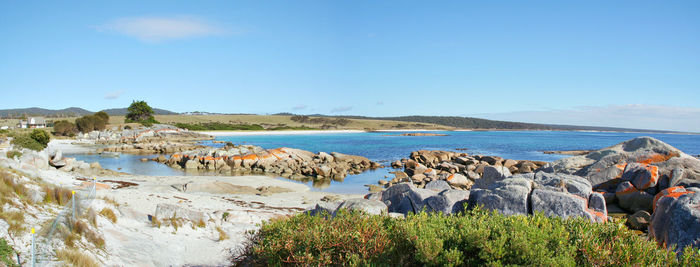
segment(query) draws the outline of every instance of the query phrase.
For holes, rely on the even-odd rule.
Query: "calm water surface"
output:
[[[542,154],[543,150],[573,150],[598,149],[616,144],[626,140],[641,136],[651,136],[670,144],[691,155],[700,155],[700,135],[629,133],[590,132],[536,131],[475,131],[473,132],[438,132],[449,136],[394,136],[400,132],[382,133],[351,133],[329,134],[238,136],[217,137],[216,140],[244,144],[257,145],[267,149],[282,147],[292,147],[317,152],[337,152],[364,156],[379,163],[387,164],[395,160],[408,157],[411,151],[420,150],[446,150],[467,149],[466,153],[473,154],[494,155],[509,159],[551,161],[559,159],[566,156]],[[142,155],[130,155],[124,154],[117,158],[104,158],[97,155],[70,155],[86,162],[99,161],[102,167],[134,174],[167,176],[188,174],[181,170],[177,170],[154,162],[141,162]],[[347,177],[342,183],[333,181],[328,184],[314,184],[310,181],[305,183],[313,186],[314,190],[341,193],[366,193],[365,184],[373,184],[387,176],[392,177],[390,167]],[[223,146],[207,140],[203,144],[213,146]]]

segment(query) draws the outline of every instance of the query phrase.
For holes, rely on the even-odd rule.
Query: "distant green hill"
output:
[[[658,133],[668,133],[673,131],[667,131],[640,129],[635,129],[611,127],[583,126],[547,124],[540,124],[517,122],[501,121],[484,119],[469,117],[447,116],[410,116],[388,117],[345,116],[333,116],[352,119],[367,119],[382,120],[399,121],[423,123],[429,123],[459,128],[468,129],[487,130],[491,129],[504,130],[566,130],[611,131],[623,132],[628,131]],[[324,115],[316,114],[311,116],[326,116]]]

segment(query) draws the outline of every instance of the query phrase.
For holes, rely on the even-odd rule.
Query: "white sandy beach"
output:
[[[292,130],[290,131],[196,131],[200,133],[213,136],[243,136],[266,135],[296,135],[319,134],[327,134],[350,133],[361,133],[367,131],[359,130]]]

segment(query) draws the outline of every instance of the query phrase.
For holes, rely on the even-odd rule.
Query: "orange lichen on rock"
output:
[[[626,169],[627,163],[619,163],[621,164],[616,164],[615,167],[622,171],[624,171],[625,167]]]
[[[450,181],[454,178],[454,174],[452,174],[445,180]]]
[[[662,154],[656,153],[637,160],[638,163],[647,164],[657,163],[666,161],[673,157],[681,156],[676,152],[670,152],[667,154]]]
[[[214,160],[214,157],[210,156],[206,156],[205,155],[204,160],[209,161],[210,160]]]
[[[686,194],[692,194],[696,192],[690,191],[686,191],[684,187],[682,186],[677,186],[675,187],[671,187],[663,190],[657,194],[654,198],[652,207],[654,211],[658,200],[659,200],[664,197],[678,198],[679,197]]]
[[[243,160],[257,160],[259,159],[258,155],[254,154],[248,154],[250,155],[246,155],[241,158]]]
[[[633,193],[638,192],[639,190],[632,186],[628,187],[630,188],[627,188],[624,190],[616,192],[616,194],[621,194],[621,195]]]
[[[651,185],[655,185],[657,183],[659,176],[658,170],[658,166],[650,165],[646,164],[644,167],[651,173],[651,177],[649,181],[641,188],[644,189],[645,189],[651,186]]]

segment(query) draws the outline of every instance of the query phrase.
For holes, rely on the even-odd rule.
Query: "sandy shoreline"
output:
[[[292,131],[196,131],[200,133],[213,136],[242,136],[265,135],[295,135],[318,134],[326,134],[349,133],[362,133],[367,131],[359,130],[294,130]]]

